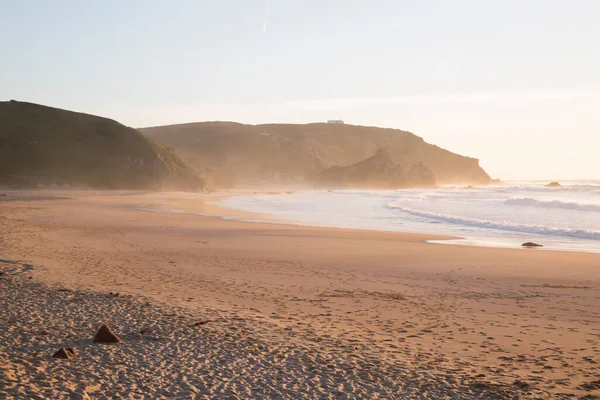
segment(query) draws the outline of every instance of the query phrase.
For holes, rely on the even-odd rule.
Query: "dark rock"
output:
[[[552,188],[561,188],[562,186],[559,182],[553,181],[546,185],[545,186],[545,187]]]
[[[588,394],[589,395],[585,395],[579,398],[579,400],[600,400],[600,397],[594,395]]]
[[[93,340],[94,343],[121,343],[122,341],[117,335],[112,332],[110,328],[106,325],[102,325],[99,330],[95,336]]]
[[[211,321],[207,320],[202,320],[204,321],[199,321],[194,324],[194,326],[201,326],[206,324]]]
[[[65,348],[63,347],[54,353],[52,357],[57,358],[66,359],[70,359],[74,358],[77,355],[74,349],[70,348]]]
[[[521,245],[523,247],[543,247],[543,245],[533,242],[526,242]]]
[[[523,389],[525,390],[530,388],[530,384],[527,383],[519,380],[515,380],[513,383],[513,385],[521,389]]]
[[[593,381],[586,383],[581,384],[578,388],[581,390],[591,391],[600,389],[600,380],[595,380],[597,381]]]

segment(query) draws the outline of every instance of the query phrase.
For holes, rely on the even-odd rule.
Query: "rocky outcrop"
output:
[[[410,187],[422,187],[435,185],[435,178],[430,170],[426,166],[421,163],[412,166],[406,175],[403,170],[392,158],[388,151],[379,149],[376,154],[368,158],[357,163],[346,166],[336,166],[325,169],[316,175],[314,182],[320,186],[350,188],[373,188],[394,189]]]
[[[357,163],[346,166],[334,166],[323,170],[316,176],[315,183],[318,184],[331,187],[343,187],[362,188],[366,187],[387,188],[399,188],[405,186],[405,177],[401,167],[393,162],[387,151],[379,150],[375,155]]]
[[[143,189],[198,190],[204,186],[204,180],[172,151],[144,136],[138,131],[106,118],[23,102],[0,102],[0,185],[21,186],[48,186],[112,188],[117,189]]]
[[[247,125],[230,122],[206,122],[146,128],[141,128],[141,132],[157,141],[174,149],[188,162],[194,166],[201,164],[201,168],[210,168],[214,173],[214,180],[218,186],[245,186],[281,184],[299,186],[310,186],[314,181],[314,177],[327,169],[360,163],[372,156],[380,149],[386,149],[389,155],[402,170],[404,179],[414,165],[422,164],[433,173],[437,184],[488,184],[491,177],[480,167],[477,159],[462,156],[428,143],[412,133],[400,130],[350,125],[317,123],[299,125],[283,124]],[[427,179],[428,173],[416,166],[414,173],[418,181]]]
[[[406,177],[406,185],[410,187],[435,187],[436,183],[435,177],[432,171],[421,162],[417,164],[412,165]]]
[[[546,185],[545,186],[545,187],[552,188],[561,188],[562,186],[559,182],[553,181]]]

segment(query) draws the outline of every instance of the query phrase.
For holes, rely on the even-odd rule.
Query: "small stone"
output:
[[[600,380],[590,382],[581,384],[578,388],[581,390],[591,391],[600,389]]]
[[[515,380],[513,383],[513,385],[521,389],[529,389],[530,387],[530,385],[526,382],[518,380]]]
[[[106,325],[102,325],[99,330],[95,336],[93,340],[94,343],[121,343],[122,341],[117,335],[112,332],[110,328]]]
[[[53,357],[56,358],[67,359],[71,359],[75,357],[77,355],[74,349],[70,348],[63,348],[65,347],[61,348],[53,354]]]

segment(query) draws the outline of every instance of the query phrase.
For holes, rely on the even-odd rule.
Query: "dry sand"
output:
[[[469,399],[474,398],[596,398],[600,393],[600,254],[541,251],[533,249],[492,249],[424,243],[435,236],[229,221],[218,218],[134,210],[136,205],[149,204],[172,195],[97,192],[37,193],[8,192],[0,200],[0,363],[0,398],[305,398]],[[97,326],[107,322],[125,343],[104,346],[91,343]],[[74,360],[61,360],[50,357],[61,347],[74,347],[79,353]],[[198,207],[207,214],[223,212],[198,199]]]

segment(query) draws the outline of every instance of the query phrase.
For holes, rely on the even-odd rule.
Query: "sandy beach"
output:
[[[156,208],[156,200],[177,195],[129,192],[3,191],[0,207],[0,398],[193,398],[246,399],[250,398],[387,399],[592,399],[600,397],[600,254],[459,246],[425,243],[445,236],[339,229],[227,220],[213,216],[233,213],[210,204],[219,194],[178,206],[185,211],[204,214],[154,212],[135,208]],[[108,324],[125,342],[117,345],[95,345],[91,340],[100,324]],[[51,357],[61,347],[73,347],[79,355],[70,361]],[[247,219],[260,219],[264,216],[246,215]]]

